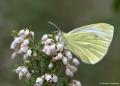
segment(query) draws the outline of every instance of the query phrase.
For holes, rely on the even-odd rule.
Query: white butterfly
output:
[[[100,61],[106,54],[108,50],[112,40],[114,31],[114,27],[112,25],[104,23],[100,23],[96,24],[93,24],[77,28],[67,33],[62,32],[61,41],[61,42],[65,44],[65,49],[67,49],[71,51],[73,53],[81,60],[85,63],[92,64],[94,64]]]

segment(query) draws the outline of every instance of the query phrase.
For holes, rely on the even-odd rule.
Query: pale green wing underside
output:
[[[105,56],[107,52],[113,37],[114,27],[112,25],[104,23],[100,23],[96,24],[93,24],[77,28],[73,30],[68,33],[63,33],[63,39],[65,43],[65,48],[69,50],[73,53],[80,59],[84,62],[90,64],[94,64],[98,62]]]

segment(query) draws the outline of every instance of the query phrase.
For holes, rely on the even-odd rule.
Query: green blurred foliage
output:
[[[114,5],[114,10],[117,11],[119,11],[120,9],[120,0],[114,0],[113,7]]]
[[[14,66],[17,62],[17,58],[14,62],[10,58],[11,52],[9,48],[12,38],[10,35],[12,30],[15,29],[20,29],[24,27],[31,27],[32,30],[35,31],[36,40],[39,40],[43,33],[49,33],[54,30],[56,29],[47,23],[49,22],[47,21],[51,21],[54,23],[63,31],[67,32],[70,30],[79,26],[100,22],[104,22],[112,24],[115,28],[115,32],[113,41],[111,47],[110,45],[110,49],[105,57],[102,61],[95,65],[88,65],[81,62],[81,65],[79,66],[79,70],[76,74],[76,79],[80,80],[83,86],[103,86],[98,83],[111,82],[115,83],[120,82],[120,66],[119,68],[120,62],[120,16],[119,12],[115,12],[116,9],[117,11],[120,7],[120,0],[33,0],[0,0],[0,86],[25,86],[24,82],[23,81],[19,81],[17,75],[12,70],[16,67]]]

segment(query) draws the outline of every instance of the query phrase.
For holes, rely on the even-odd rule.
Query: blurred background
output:
[[[80,80],[82,84],[82,86],[114,86],[112,85],[103,85],[98,83],[116,83],[120,82],[120,0],[0,0],[0,86],[25,86],[23,82],[18,80],[17,74],[16,74],[12,71],[14,68],[14,63],[15,62],[10,59],[11,53],[9,47],[10,49],[10,44],[12,40],[11,33],[12,30],[17,29],[22,29],[23,27],[27,27],[31,26],[31,28],[35,33],[36,39],[40,39],[43,33],[49,33],[55,30],[52,26],[48,24],[48,20],[56,24],[62,31],[66,32],[73,29],[74,28],[92,23],[103,22],[112,24],[115,28],[115,31],[114,38],[110,47],[110,49],[104,59],[97,64],[95,65],[88,65],[83,63],[79,66],[79,70],[76,74],[75,79]],[[113,85],[116,86],[120,86],[120,85]]]

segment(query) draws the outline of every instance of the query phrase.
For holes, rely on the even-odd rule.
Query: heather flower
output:
[[[72,79],[74,76],[74,74],[77,70],[77,65],[81,64],[80,63],[78,59],[73,57],[71,52],[65,49],[63,44],[59,42],[60,39],[58,34],[54,33],[54,35],[52,34],[46,34],[42,36],[41,41],[40,43],[34,43],[34,32],[29,30],[30,29],[22,29],[24,30],[20,30],[14,38],[14,39],[11,44],[11,48],[13,51],[13,53],[11,57],[13,59],[19,56],[23,58],[23,64],[21,64],[22,66],[17,67],[15,70],[15,71],[18,75],[18,77],[20,80],[24,80],[25,79],[29,81],[33,81],[31,82],[33,83],[29,82],[31,85],[32,86],[44,86],[48,85],[53,86],[58,83],[60,79],[59,78],[59,74],[67,74],[60,76],[67,79],[66,77],[68,77]],[[78,81],[72,80],[74,81],[70,82],[70,86],[80,86],[80,84]],[[69,84],[68,82],[66,86]]]

